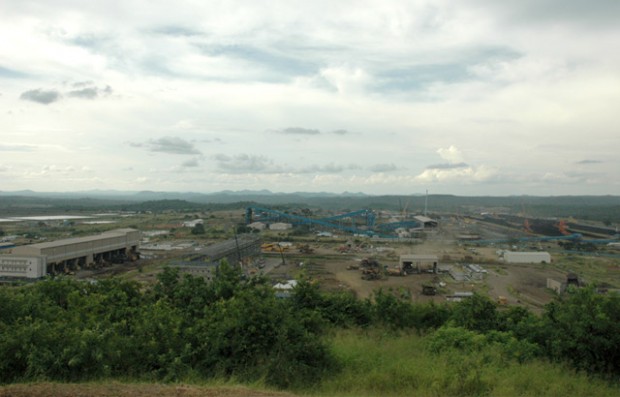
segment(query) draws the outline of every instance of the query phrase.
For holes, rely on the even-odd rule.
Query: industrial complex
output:
[[[378,287],[407,292],[413,299],[425,301],[462,300],[476,292],[488,294],[503,305],[522,305],[539,309],[570,284],[580,286],[601,278],[583,266],[586,260],[600,262],[603,269],[615,268],[615,258],[620,257],[613,247],[620,241],[616,231],[603,226],[548,219],[532,219],[501,213],[470,212],[466,215],[444,212],[409,214],[404,210],[353,208],[331,209],[285,206],[274,208],[241,205],[235,209],[169,211],[110,215],[104,213],[106,223],[119,223],[117,229],[94,235],[92,222],[68,222],[56,215],[50,221],[24,220],[22,224],[10,224],[0,244],[0,278],[4,281],[19,279],[36,279],[55,274],[69,274],[81,280],[132,272],[130,277],[146,283],[154,282],[164,265],[176,268],[179,272],[212,280],[220,263],[224,260],[242,270],[247,277],[262,274],[276,285],[284,285],[299,277],[310,277],[327,290],[349,291],[362,298],[370,298]],[[574,283],[565,276],[567,272],[579,274],[580,283]],[[84,236],[52,241],[54,236],[66,236],[73,234]],[[604,278],[607,291],[616,286]]]

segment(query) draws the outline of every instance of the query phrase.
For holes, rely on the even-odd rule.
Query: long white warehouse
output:
[[[503,254],[504,261],[507,263],[551,263],[551,255],[547,252],[520,252],[504,251]]]
[[[9,250],[8,254],[0,255],[0,277],[12,277],[39,278],[48,273],[87,266],[102,261],[110,261],[119,256],[129,256],[136,252],[140,239],[140,231],[133,229],[118,229],[106,232],[99,235],[67,239],[14,247]]]

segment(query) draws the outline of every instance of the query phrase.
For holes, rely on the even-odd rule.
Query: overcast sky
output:
[[[60,0],[2,0],[0,10],[0,190],[72,191],[99,189],[214,192],[219,190],[266,189],[279,192],[316,191],[386,194],[449,193],[460,195],[501,195],[620,194],[620,0],[553,0],[303,1],[194,1],[114,0],[98,1]]]

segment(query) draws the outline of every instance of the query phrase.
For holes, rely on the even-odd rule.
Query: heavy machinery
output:
[[[384,272],[379,262],[374,259],[370,258],[364,258],[360,263],[360,267],[362,274],[362,279],[367,280],[379,280],[384,278]]]
[[[276,252],[278,253],[285,252],[289,250],[289,246],[278,244],[280,243],[266,243],[261,245],[261,250],[264,252]]]
[[[387,268],[386,270],[386,274],[389,276],[395,276],[399,277],[404,275],[401,269],[399,268]]]
[[[423,284],[422,287],[422,294],[425,295],[429,296],[433,296],[437,294],[437,288],[433,285],[427,284]]]
[[[306,254],[310,254],[314,253],[314,249],[309,246],[311,245],[307,244],[301,244],[297,246],[299,254],[300,253]]]
[[[366,268],[362,269],[362,274],[361,278],[364,280],[378,280],[383,279],[384,276],[380,269],[374,268]]]

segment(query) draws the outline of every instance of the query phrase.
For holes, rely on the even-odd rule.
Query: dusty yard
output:
[[[554,293],[546,288],[546,282],[547,278],[552,278],[556,280],[561,281],[566,279],[566,274],[548,265],[499,265],[489,266],[486,281],[489,288],[489,296],[494,299],[502,296],[507,298],[508,304],[513,305],[515,304],[527,306],[535,310],[539,310],[547,303],[553,299]]]
[[[281,254],[272,252],[263,255],[261,266],[251,269],[253,274],[263,272],[275,281],[298,278],[302,273],[317,281],[325,291],[353,291],[361,300],[370,297],[378,288],[407,290],[414,301],[426,301],[445,302],[447,296],[456,292],[477,291],[495,300],[501,296],[506,298],[509,305],[522,305],[539,312],[555,295],[545,287],[547,278],[564,281],[568,272],[576,272],[583,281],[597,283],[606,282],[612,286],[620,286],[620,259],[589,257],[563,254],[557,245],[541,247],[550,251],[554,262],[550,265],[539,264],[531,265],[508,265],[497,260],[497,247],[482,247],[462,246],[453,240],[443,240],[438,237],[419,244],[365,240],[361,239],[309,241],[292,245],[284,254],[284,262]],[[436,254],[441,265],[458,265],[464,263],[475,263],[484,267],[488,272],[481,281],[457,282],[447,273],[437,275],[425,273],[403,276],[387,276],[377,280],[364,280],[360,270],[347,270],[350,266],[358,265],[365,257],[377,260],[382,267],[396,268],[401,254]],[[81,278],[119,276],[149,283],[155,282],[157,274],[167,259],[164,255],[156,260],[142,260],[137,263],[115,265],[102,269],[81,272],[76,276]],[[423,285],[429,284],[439,287],[439,295],[427,296],[422,294]],[[300,252],[300,246],[309,244],[312,252]],[[169,253],[173,257],[178,253]]]
[[[338,253],[339,246],[323,244],[311,255],[286,254],[286,266],[279,266],[271,271],[271,276],[282,278],[293,278],[302,272],[319,281],[322,287],[327,290],[351,290],[361,299],[370,297],[375,290],[382,288],[405,289],[410,293],[414,301],[426,301],[445,302],[447,296],[455,292],[476,291],[489,296],[492,300],[496,300],[501,296],[505,297],[509,305],[521,305],[539,312],[544,305],[553,299],[554,293],[546,288],[547,277],[561,281],[565,280],[567,272],[556,264],[550,265],[535,264],[531,265],[507,265],[498,261],[495,248],[470,248],[442,242],[433,241],[428,243],[417,245],[396,244],[391,247],[385,244],[367,249],[356,249],[343,253]],[[390,268],[397,267],[399,255],[407,253],[420,253],[437,255],[441,264],[478,263],[486,269],[487,273],[481,281],[471,281],[457,282],[448,274],[431,274],[425,273],[402,276],[387,276],[377,280],[363,280],[361,271],[348,269],[353,265],[358,265],[365,258],[375,258],[381,265]],[[426,296],[422,294],[422,286],[429,284],[440,286],[439,294],[434,296]]]

